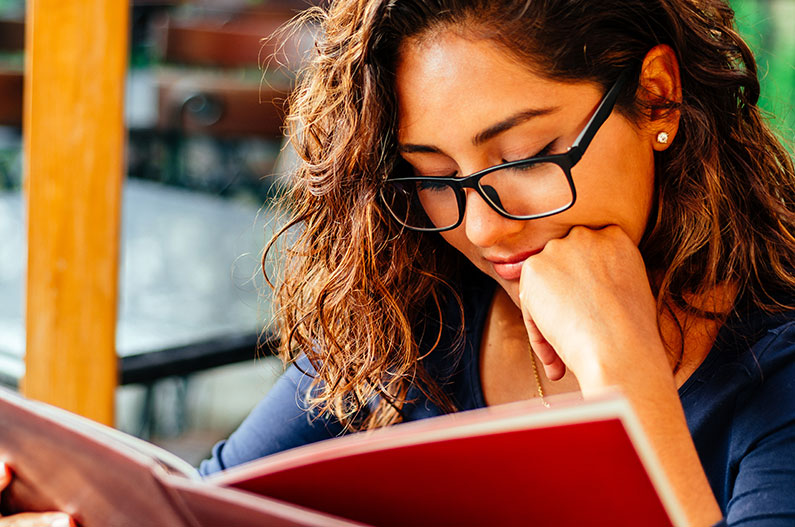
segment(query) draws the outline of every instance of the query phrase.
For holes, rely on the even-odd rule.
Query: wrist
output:
[[[610,353],[593,350],[587,356],[595,358],[573,370],[577,378],[584,397],[597,396],[612,388],[618,388],[629,398],[655,399],[666,393],[677,395],[673,374],[661,342],[658,346],[648,343],[644,345],[624,345],[620,349],[625,350],[632,349],[644,351],[637,353]]]

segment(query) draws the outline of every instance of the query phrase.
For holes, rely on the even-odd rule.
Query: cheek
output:
[[[478,247],[473,244],[466,235],[465,229],[462,225],[450,231],[445,231],[440,234],[444,241],[460,253],[478,268],[486,274],[490,274],[492,271],[489,266],[488,262],[483,259]]]
[[[637,245],[640,241],[645,230],[652,203],[654,190],[654,166],[653,149],[642,140],[629,125],[625,124],[612,134],[607,134],[592,144],[593,150],[589,149],[586,155],[593,154],[589,159],[584,158],[573,171],[578,194],[577,205],[572,209],[572,213],[581,215],[580,223],[596,227],[611,224],[619,225]]]
[[[471,248],[471,244],[468,240],[465,234],[465,230],[462,225],[450,231],[445,231],[440,234],[444,241],[463,254],[468,257],[470,257]]]
[[[652,205],[655,188],[655,176],[653,151],[651,148],[638,151],[631,169],[626,172],[632,174],[631,181],[626,181],[627,193],[625,207],[628,218],[627,223],[632,222],[624,229],[633,240],[638,245],[645,231]]]

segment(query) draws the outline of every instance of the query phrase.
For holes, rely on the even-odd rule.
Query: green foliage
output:
[[[771,114],[771,123],[792,153],[795,142],[795,0],[731,0],[730,2],[735,11],[739,30],[754,51],[758,63],[762,89],[759,106]]]

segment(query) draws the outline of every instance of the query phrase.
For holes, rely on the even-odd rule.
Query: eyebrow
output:
[[[493,125],[474,136],[472,140],[473,145],[478,146],[504,132],[535,117],[548,115],[559,110],[559,107],[549,107],[529,109],[521,111]],[[444,153],[438,148],[433,146],[416,144],[400,144],[398,150],[402,153]]]

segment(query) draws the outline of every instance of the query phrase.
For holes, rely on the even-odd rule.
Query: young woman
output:
[[[292,99],[293,141],[302,160],[289,201],[298,240],[286,250],[277,292],[283,357],[294,364],[243,424],[201,467],[205,474],[275,452],[347,432],[527,398],[577,391],[586,399],[613,385],[619,387],[634,407],[692,526],[726,525],[781,526],[795,522],[795,178],[790,158],[768,129],[756,105],[759,89],[753,55],[734,30],[731,9],[720,0],[341,0],[305,16],[320,18],[321,29],[311,62]]]
[[[769,131],[756,105],[759,89],[753,55],[734,30],[730,7],[717,0],[342,1],[308,15],[320,17],[321,31],[312,62],[292,99],[293,140],[303,161],[290,199],[301,235],[288,252],[278,291],[283,355],[296,362],[246,422],[201,467],[208,472],[353,429],[369,428],[546,394],[580,391],[585,399],[617,385],[634,406],[692,525],[783,525],[795,522],[795,224],[795,180],[790,157]]]

